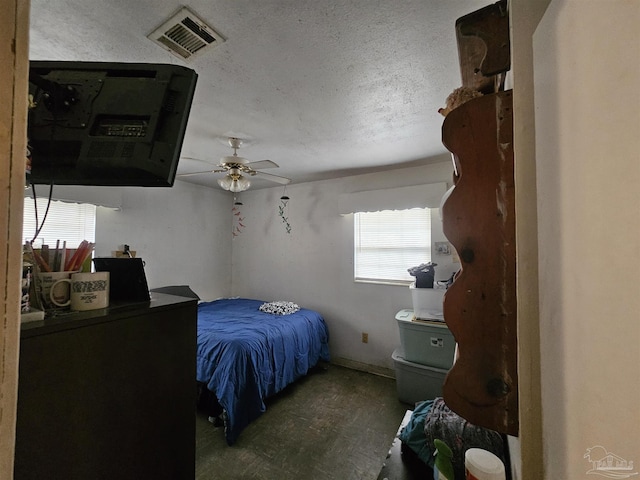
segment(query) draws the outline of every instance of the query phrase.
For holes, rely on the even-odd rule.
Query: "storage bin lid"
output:
[[[396,320],[405,321],[412,321],[415,315],[414,316],[414,311],[411,309],[402,309],[396,314],[395,318]]]
[[[409,361],[404,358],[404,351],[400,348],[396,348],[392,354],[392,359],[396,367],[400,365],[406,368],[411,368],[417,371],[421,371],[425,373],[428,373],[440,375],[445,375],[448,373],[448,369],[438,368],[438,367],[421,364]]]

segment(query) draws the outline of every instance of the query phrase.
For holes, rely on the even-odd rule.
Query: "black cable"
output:
[[[38,217],[37,198],[35,188],[35,184],[31,184],[33,197],[35,218],[36,224],[36,230],[33,238],[30,243],[33,244],[37,238],[43,228],[48,214],[52,199],[53,187],[53,182],[48,186],[50,187],[48,199],[47,207],[40,226],[38,226]]]
[[[40,98],[46,94],[54,97],[52,101],[57,104],[70,98],[64,96],[61,101],[62,91],[66,95],[70,95],[76,92],[72,87],[64,88],[56,82],[49,81],[38,75],[30,75],[29,81],[37,87],[34,93],[34,101],[36,104],[45,99]],[[53,188],[53,179],[49,185],[49,192],[47,206],[42,221],[39,226],[37,202],[37,196],[34,183],[31,183],[34,206],[36,228],[34,236],[31,241],[31,245],[35,242],[45,224],[48,215],[52,200]],[[52,138],[57,122],[57,113],[59,109],[52,110],[53,120],[53,126],[51,130]],[[34,123],[31,118],[28,124],[28,137],[30,138],[31,130]],[[28,114],[32,117],[31,113]]]

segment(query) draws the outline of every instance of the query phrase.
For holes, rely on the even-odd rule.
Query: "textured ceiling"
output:
[[[31,60],[115,61],[183,64],[195,70],[199,76],[181,157],[196,158],[215,166],[221,157],[233,153],[225,139],[234,135],[246,141],[238,153],[251,161],[271,159],[281,166],[267,172],[290,177],[294,183],[416,164],[447,153],[441,143],[442,118],[437,111],[449,93],[461,84],[454,27],[457,18],[493,2],[473,0],[194,0],[185,5],[171,0],[31,0]],[[185,63],[145,37],[184,5],[188,7],[227,40]],[[209,166],[199,161],[181,159],[178,173],[206,170]],[[216,175],[198,175],[184,180],[217,187]],[[254,188],[276,185],[262,180],[254,183]]]

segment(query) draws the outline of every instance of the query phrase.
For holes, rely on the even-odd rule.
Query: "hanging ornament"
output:
[[[286,186],[284,189],[283,195],[280,199],[281,203],[279,207],[279,215],[285,225],[286,230],[289,235],[291,232],[291,225],[290,225],[287,217],[288,213],[288,205],[290,198],[286,194]]]
[[[233,220],[232,231],[232,236],[237,237],[241,233],[245,226],[243,222],[244,222],[244,218],[241,213],[240,208],[243,204],[243,203],[237,200],[234,195],[234,203],[232,209]]]

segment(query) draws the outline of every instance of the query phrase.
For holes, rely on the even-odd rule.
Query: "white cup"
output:
[[[69,279],[62,279],[53,284],[53,288],[60,283],[70,283],[70,293],[68,301],[58,303],[52,299],[53,303],[61,307],[70,305],[71,310],[80,311],[91,310],[109,307],[109,272],[88,272],[84,273],[73,273]]]
[[[64,271],[62,272],[42,272],[39,274],[42,290],[42,298],[45,308],[54,308],[67,305],[69,304],[69,290],[70,292],[69,284],[65,282],[58,284],[59,280],[65,279],[69,279],[74,272],[70,271]]]

